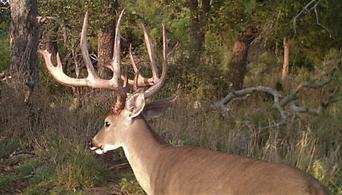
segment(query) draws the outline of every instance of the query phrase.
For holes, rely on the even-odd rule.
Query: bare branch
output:
[[[325,108],[329,106],[330,104],[335,103],[342,100],[342,96],[338,97],[338,93],[340,92],[340,86],[336,86],[333,91],[327,98],[327,99],[321,102],[320,106],[324,107]]]
[[[277,91],[270,87],[262,86],[258,86],[254,87],[251,87],[236,91],[233,91],[230,93],[220,101],[215,104],[215,106],[223,110],[227,110],[226,106],[225,105],[229,103],[232,100],[238,97],[242,97],[256,92],[262,92],[273,96],[273,107],[276,108],[279,113],[282,120],[286,120],[287,118],[287,114],[284,110],[282,106],[280,104],[280,98],[282,97]]]
[[[296,105],[294,101],[297,99],[297,95],[302,89],[307,88],[316,89],[320,89],[329,84],[332,80],[333,73],[338,69],[335,67],[327,74],[326,78],[321,81],[317,82],[303,82],[297,86],[293,92],[288,95],[284,97],[277,91],[270,87],[265,86],[261,86],[251,87],[236,91],[233,91],[219,101],[214,104],[211,108],[219,108],[223,112],[229,111],[227,105],[233,100],[238,98],[245,97],[253,93],[262,92],[271,95],[273,98],[273,107],[277,110],[280,115],[280,120],[271,127],[275,127],[286,124],[290,116],[295,116],[299,113],[305,113],[318,115],[319,114],[330,105],[339,101],[342,101],[342,96],[339,96],[340,86],[336,86],[326,99],[322,101],[316,108],[301,106]],[[290,104],[290,106],[286,105]]]
[[[9,4],[9,0],[0,0],[0,4],[1,3],[4,5]]]
[[[338,69],[335,67],[324,77],[327,77],[323,80],[318,82],[311,82],[305,81],[300,84],[296,87],[295,91],[286,96],[280,101],[280,105],[283,107],[287,105],[290,102],[297,99],[297,94],[304,88],[318,89],[323,87],[331,82],[333,73]]]
[[[317,108],[303,107],[298,106],[296,105],[292,102],[290,106],[290,111],[292,114],[301,113],[305,113],[318,115],[321,114],[322,110],[327,108],[330,105],[337,102],[342,100],[342,96],[338,96],[338,94],[340,91],[340,86],[336,86],[330,95],[317,106]]]
[[[293,22],[294,32],[296,35],[296,24],[297,20],[304,12],[308,12],[309,11],[308,8],[309,6],[316,2],[316,0],[312,0],[307,4],[306,4],[300,12],[293,18]]]
[[[329,33],[329,37],[331,38],[332,36],[330,32],[327,27],[320,23],[319,20],[317,8],[318,4],[319,6],[320,0],[312,0],[304,6],[302,10],[298,12],[298,13],[293,19],[293,25],[295,35],[296,33],[296,29],[297,19],[305,12],[309,12],[313,10],[314,10],[316,19],[316,24],[321,27]]]
[[[318,11],[317,10],[317,6],[314,6],[314,10],[316,18],[316,24],[321,27],[329,33],[329,37],[331,38],[332,36],[328,28],[319,22]],[[320,2],[318,1],[316,5]]]

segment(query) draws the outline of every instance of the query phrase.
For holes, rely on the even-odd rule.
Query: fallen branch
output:
[[[234,99],[238,97],[242,97],[257,92],[262,92],[273,96],[273,107],[277,109],[283,121],[287,119],[287,115],[286,113],[280,104],[280,100],[282,96],[275,90],[273,88],[265,86],[255,86],[257,87],[253,87],[242,89],[243,90],[233,91],[228,94],[228,95],[214,105],[224,111],[225,110],[227,110],[226,106],[224,106]]]
[[[274,89],[270,87],[266,86],[261,86],[251,87],[231,92],[226,96],[212,106],[212,108],[219,108],[222,112],[226,112],[230,110],[228,104],[232,102],[235,99],[248,96],[254,93],[261,92],[273,96],[273,107],[277,110],[280,115],[280,120],[274,124],[273,127],[283,125],[288,121],[289,116],[295,116],[299,113],[304,113],[313,114],[317,115],[321,113],[323,109],[327,108],[330,105],[337,102],[342,100],[342,96],[339,96],[340,86],[336,86],[326,99],[323,100],[316,108],[312,108],[301,106],[296,105],[294,101],[298,99],[297,95],[301,91],[306,88],[315,89],[320,89],[329,84],[332,80],[333,73],[338,69],[335,67],[327,74],[323,80],[316,82],[310,82],[306,81],[299,84],[295,89],[295,90],[288,95],[284,96]],[[290,104],[290,106],[286,105]]]
[[[318,108],[302,107],[292,104],[290,106],[290,110],[293,114],[300,113],[306,113],[318,115],[321,114],[322,110],[326,108],[330,105],[337,102],[342,100],[342,96],[338,97],[338,93],[340,92],[340,86],[336,86],[331,94],[316,107]]]
[[[297,96],[300,91],[304,88],[319,89],[325,86],[331,82],[333,74],[334,74],[337,69],[337,66],[330,71],[329,72],[322,81],[315,82],[311,82],[305,81],[298,85],[294,91],[295,92],[293,92],[286,96],[280,101],[280,105],[283,107],[287,105],[290,102],[297,99]]]

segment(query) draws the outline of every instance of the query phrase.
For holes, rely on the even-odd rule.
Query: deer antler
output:
[[[162,25],[163,37],[163,51],[162,72],[160,79],[158,75],[158,70],[155,62],[154,55],[153,45],[146,30],[144,26],[143,26],[145,41],[150,61],[150,64],[152,73],[152,77],[148,78],[146,78],[141,75],[140,74],[131,51],[131,47],[130,46],[129,53],[130,59],[137,79],[133,80],[129,80],[128,83],[131,85],[135,85],[138,87],[151,87],[145,91],[145,97],[148,97],[154,94],[161,88],[164,83],[168,69],[167,50],[168,50],[166,33],[164,25]]]
[[[120,65],[121,61],[120,56],[120,22],[124,11],[122,11],[119,16],[117,22],[115,33],[114,48],[112,62],[110,65],[106,65],[113,73],[112,78],[108,80],[100,78],[97,74],[92,64],[89,56],[87,38],[88,16],[88,11],[85,15],[82,28],[80,42],[81,52],[88,74],[86,78],[74,78],[70,77],[64,73],[59,53],[56,54],[57,66],[51,61],[52,53],[46,49],[38,51],[43,57],[48,70],[56,81],[64,85],[78,87],[82,86],[86,87],[108,89],[113,90],[117,97],[117,99],[113,111],[116,113],[120,112],[124,107],[127,95],[126,92],[126,85],[128,84],[133,86],[137,89],[139,87],[149,87],[145,92],[145,97],[149,97],[158,91],[165,81],[168,68],[167,57],[167,41],[164,25],[163,28],[163,60],[162,64],[163,68],[160,79],[158,76],[158,70],[154,58],[153,44],[152,43],[145,28],[143,26],[145,41],[150,61],[152,73],[152,77],[147,79],[140,75],[139,70],[135,62],[130,47],[129,53],[135,76],[133,80],[129,79],[125,76],[121,75]],[[120,85],[119,79],[123,80],[124,84]]]

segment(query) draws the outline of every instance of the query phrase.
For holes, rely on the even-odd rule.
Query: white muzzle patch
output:
[[[109,151],[117,149],[118,147],[113,145],[107,144],[104,145],[100,147],[92,147],[90,148],[93,152],[94,150],[96,154],[103,154]]]

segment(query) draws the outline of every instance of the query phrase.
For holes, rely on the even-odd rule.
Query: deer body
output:
[[[303,195],[308,194],[325,194],[324,190],[317,181],[304,173],[294,168],[281,164],[266,162],[234,155],[229,155],[195,147],[185,146],[176,147],[165,143],[156,135],[146,122],[144,118],[140,116],[130,122],[125,122],[130,126],[126,128],[119,127],[121,123],[115,120],[110,123],[116,123],[121,130],[111,130],[125,133],[117,133],[123,135],[116,137],[117,140],[124,149],[125,154],[139,183],[148,194],[157,195],[168,194],[172,195],[185,194],[274,194],[298,194]],[[93,142],[97,143],[98,136],[94,136]],[[105,133],[102,129],[98,135]],[[106,117],[109,120],[114,117]]]
[[[104,66],[113,72],[112,78],[108,80],[99,77],[91,63],[87,46],[87,36],[88,14],[86,13],[83,23],[80,41],[81,53],[89,75],[85,78],[72,78],[64,73],[61,60],[57,52],[55,65],[52,59],[52,53],[47,50],[38,50],[43,57],[48,70],[57,81],[66,86],[78,86],[109,89],[114,91],[116,96],[116,103],[112,111],[106,118],[102,128],[91,141],[91,149],[100,154],[122,147],[139,183],[148,194],[155,195],[172,195],[185,194],[189,195],[206,194],[243,194],[273,194],[277,195],[286,194],[296,194],[300,195],[309,194],[325,194],[324,190],[316,180],[300,171],[285,165],[271,163],[233,155],[229,155],[193,147],[177,147],[164,143],[153,131],[148,125],[145,120],[159,116],[175,98],[173,97],[147,104],[145,99],[156,93],[161,88],[165,81],[168,67],[167,41],[165,28],[163,27],[163,33],[162,72],[160,78],[159,76],[153,52],[154,47],[145,29],[144,36],[152,72],[152,77],[146,78],[139,73],[139,69],[135,62],[130,48],[129,55],[134,72],[134,79],[128,79],[128,75],[122,75],[120,69],[120,23],[123,11],[119,17],[116,25],[113,56],[112,63]],[[139,88],[148,87],[144,92],[127,93],[127,85],[132,85],[135,90]]]

